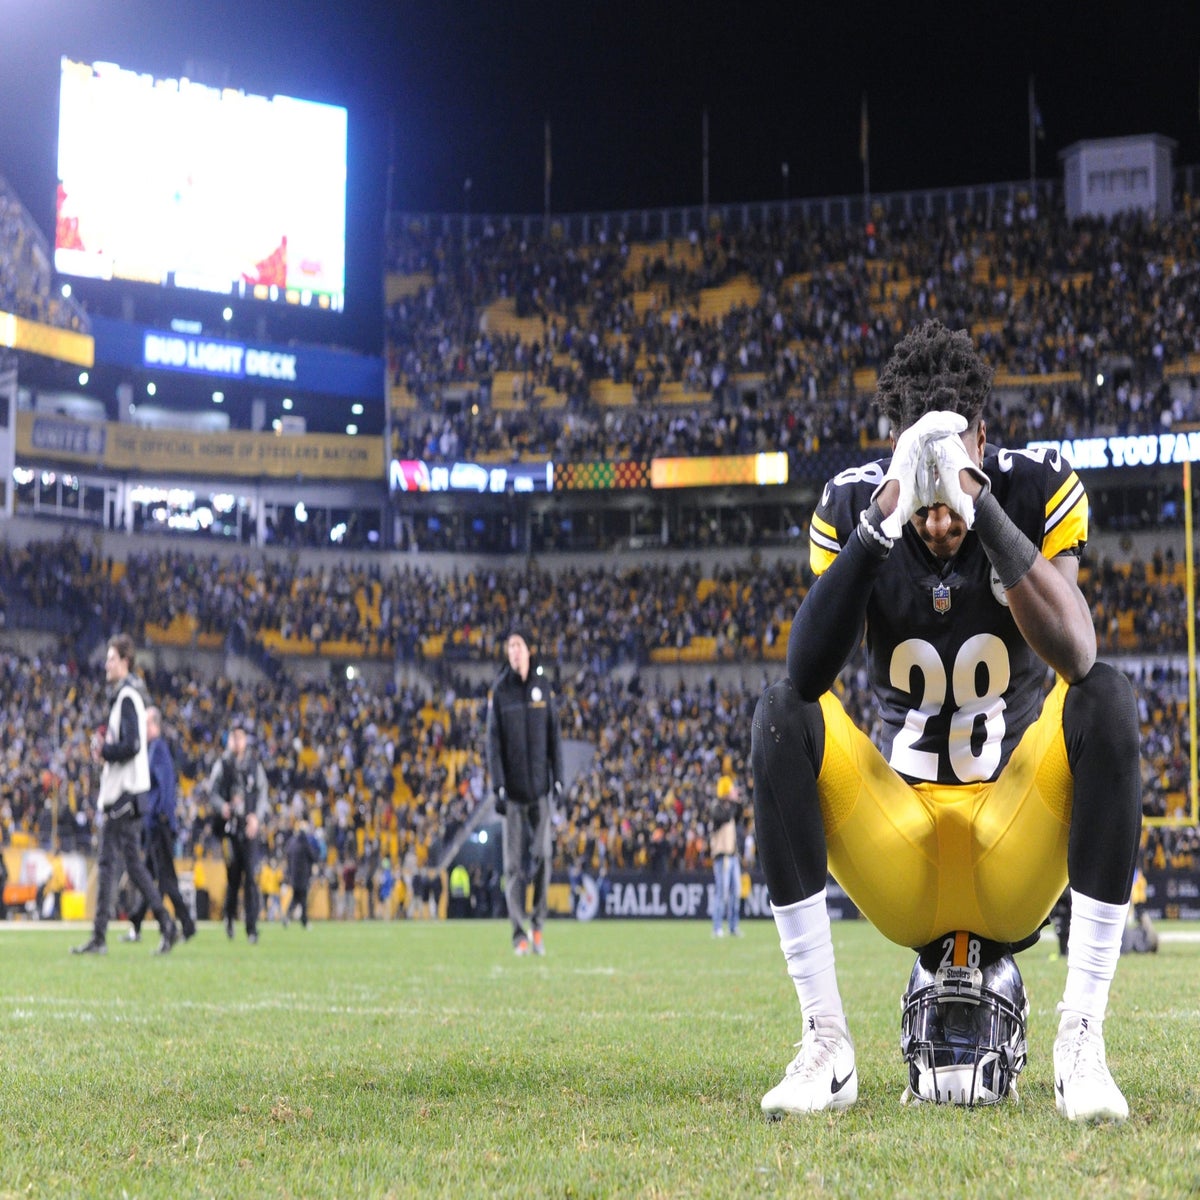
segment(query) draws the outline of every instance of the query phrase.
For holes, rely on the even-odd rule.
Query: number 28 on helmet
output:
[[[1026,1061],[1026,1021],[1030,1004],[1020,974],[1008,947],[960,930],[935,940],[920,950],[902,1000],[901,1051],[908,1065],[909,1076],[903,1102],[926,1102],[972,1106],[996,1104],[1010,1093],[1017,1100],[1016,1080]]]

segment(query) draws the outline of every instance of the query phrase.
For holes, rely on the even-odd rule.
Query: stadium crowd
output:
[[[692,648],[697,661],[738,662],[782,660],[791,619],[813,577],[798,554],[766,562],[751,554],[708,575],[699,563],[648,563],[610,567],[552,566],[552,559],[509,567],[489,563],[445,576],[408,562],[385,569],[370,556],[314,566],[247,555],[226,560],[177,548],[137,552],[120,564],[100,557],[66,534],[61,539],[11,548],[0,542],[0,586],[9,598],[23,600],[26,609],[56,608],[97,617],[104,629],[124,629],[141,642],[161,640],[180,618],[194,631],[242,646],[286,641],[316,655],[327,642],[360,647],[364,655],[399,660],[490,661],[514,611],[541,630],[542,650],[550,661],[587,666],[598,673],[622,664],[644,666]],[[1109,653],[1170,654],[1187,649],[1186,600],[1182,568],[1170,550],[1122,562],[1086,555],[1080,585],[1091,607],[1101,649]]]
[[[389,246],[392,270],[413,281],[387,309],[389,369],[417,406],[393,411],[393,449],[403,457],[444,459],[543,454],[561,462],[785,449],[797,457],[829,444],[864,447],[886,434],[854,373],[878,367],[900,331],[929,313],[970,329],[998,369],[1025,380],[992,419],[1002,445],[1040,436],[1155,431],[1200,419],[1195,382],[1167,386],[1166,368],[1200,352],[1200,215],[1188,206],[1168,220],[1122,219],[1108,225],[1005,212],[817,230],[801,223],[650,247],[619,238],[589,246],[531,245],[497,229],[466,246],[409,228]],[[0,581],[12,627],[28,612],[57,610],[106,632],[125,629],[143,646],[180,627],[241,649],[300,643],[309,655],[334,642],[387,661],[490,661],[514,611],[540,630],[542,658],[558,671],[564,736],[592,743],[596,755],[570,788],[558,818],[556,864],[560,870],[689,869],[706,865],[709,805],[721,774],[747,780],[749,714],[760,687],[665,682],[645,667],[700,646],[698,661],[762,664],[762,681],[778,672],[791,618],[811,579],[805,563],[746,559],[707,575],[699,565],[481,566],[443,578],[424,566],[348,558],[315,567],[256,555],[225,559],[178,549],[137,551],[118,563],[66,536],[17,548],[0,545]],[[482,690],[457,681],[434,700],[409,688],[295,683],[284,670],[253,686],[181,672],[151,672],[147,681],[170,732],[181,776],[179,855],[217,851],[205,780],[234,716],[250,724],[271,788],[272,812],[265,829],[268,903],[288,835],[303,821],[319,836],[325,875],[345,914],[356,887],[392,878],[406,913],[421,910],[424,877],[485,797]],[[96,839],[88,739],[105,714],[103,673],[74,658],[70,634],[55,659],[1,655],[6,777],[0,787],[0,843],[22,838],[90,851]],[[1178,564],[1158,553],[1148,561],[1085,560],[1081,579],[1104,653],[1133,656],[1143,729],[1146,813],[1158,816],[1177,806],[1188,779],[1184,680],[1147,660],[1187,648],[1186,602]],[[5,256],[4,305],[51,320],[48,277],[13,274],[29,254]],[[1154,832],[1152,850],[1173,860],[1196,852],[1196,830]],[[487,331],[479,319],[500,299],[538,333]],[[839,683],[849,709],[870,726],[862,669],[849,667]],[[517,409],[485,402],[497,371],[521,377]],[[0,185],[4,244],[21,246],[23,211]],[[633,406],[606,409],[591,398],[597,381],[632,385]],[[702,292],[721,287],[743,297],[702,319]],[[1127,373],[1103,386],[1087,385],[1102,364],[1122,359]],[[468,384],[485,404],[447,403],[446,392]],[[704,402],[659,404],[668,383]],[[529,403],[539,387],[566,397],[561,408]],[[753,400],[730,384],[751,374],[762,380]]]
[[[146,683],[164,715],[181,775],[179,855],[218,853],[205,781],[235,716],[250,725],[270,784],[273,810],[264,832],[268,864],[280,862],[288,835],[303,819],[317,832],[332,892],[372,881],[391,871],[407,911],[419,891],[416,876],[438,859],[487,793],[482,757],[484,689],[453,681],[433,701],[409,687],[388,687],[381,694],[359,684],[293,683],[286,674],[250,686],[189,673],[150,671]],[[782,668],[765,662],[755,684],[664,683],[662,675],[561,658],[551,650],[544,657],[558,671],[563,736],[592,744],[595,756],[567,793],[557,830],[556,865],[561,869],[692,869],[706,865],[709,804],[721,774],[747,779],[749,715],[762,684]],[[5,781],[0,787],[0,842],[19,836],[88,852],[94,845],[94,785],[87,741],[105,714],[104,674],[94,665],[76,662],[66,646],[55,660],[5,654],[0,707],[5,730]],[[1138,687],[1143,732],[1146,812],[1157,816],[1180,806],[1187,786],[1186,681],[1175,668],[1149,663],[1150,646],[1135,646],[1131,669]],[[839,684],[848,707],[870,728],[870,708],[862,666],[848,668]],[[1139,603],[1140,594],[1123,572],[1091,572],[1102,593]],[[1188,834],[1174,831],[1156,843],[1173,856],[1188,846]],[[779,606],[791,604],[781,578]]]
[[[443,848],[483,796],[483,768],[472,720],[431,704],[410,689],[390,689],[381,696],[351,685],[339,696],[326,686],[296,685],[285,678],[248,687],[191,673],[151,671],[144,676],[150,694],[160,707],[180,777],[178,855],[219,856],[219,837],[206,781],[234,719],[250,727],[270,785],[272,814],[263,833],[267,860],[280,860],[290,831],[303,819],[316,831],[328,869],[337,876],[349,861],[372,873],[386,860],[410,877]],[[95,852],[95,780],[87,746],[94,730],[102,723],[108,707],[103,670],[74,662],[69,653],[54,661],[8,653],[0,655],[4,681],[0,713],[5,729],[5,779],[0,791],[0,845],[21,835],[35,844]]]
[[[1010,211],[879,223],[865,230],[787,225],[646,247],[622,239],[590,246],[531,243],[495,228],[469,244],[408,229],[392,241],[392,267],[416,282],[386,310],[390,375],[417,400],[418,408],[393,412],[393,448],[399,457],[433,459],[544,456],[559,462],[781,449],[800,455],[819,445],[872,443],[886,434],[854,373],[880,366],[899,332],[929,315],[971,330],[997,371],[1026,380],[1004,412],[1002,445],[1037,437],[1050,425],[1065,435],[1156,431],[1200,416],[1196,386],[1172,394],[1163,384],[1165,367],[1200,351],[1200,271],[1196,271],[1200,214],[1188,205],[1170,218],[1067,222],[1061,212],[1029,218]],[[485,397],[496,372],[516,372],[524,382],[518,409],[443,402],[445,392],[473,384]],[[536,336],[480,328],[488,305],[511,299],[518,317],[539,317]],[[750,299],[731,298],[727,310],[701,319],[701,293],[748,278]],[[591,400],[590,386],[598,380],[632,384],[633,409],[604,409]],[[655,404],[667,382],[702,404]],[[1099,366],[1125,362],[1129,375],[1096,387]],[[762,381],[751,404],[730,383],[747,374]],[[562,409],[527,403],[546,387],[566,399]]]
[[[86,315],[77,303],[52,291],[52,263],[51,252],[44,236],[4,177],[0,175],[0,310],[39,323],[79,331],[88,328]]]

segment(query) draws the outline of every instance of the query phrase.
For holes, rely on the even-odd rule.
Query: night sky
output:
[[[1045,135],[1037,144],[1039,176],[1058,175],[1057,153],[1077,139],[1156,132],[1178,141],[1177,163],[1200,163],[1200,2],[983,4],[725,3],[553,0],[425,0],[369,4],[346,0],[0,0],[0,167],[46,233],[52,231],[59,56],[111,60],[131,69],[175,77],[191,66],[194,77],[264,94],[280,93],[347,106],[350,134],[348,322],[370,343],[379,335],[357,306],[377,307],[379,250],[390,158],[394,209],[423,211],[541,212],[544,122],[552,123],[552,208],[567,211],[696,204],[702,200],[702,113],[709,112],[709,196],[717,202],[858,193],[864,187],[859,142],[862,95],[868,97],[871,190],[875,192],[1028,178],[1028,79],[1033,74]]]

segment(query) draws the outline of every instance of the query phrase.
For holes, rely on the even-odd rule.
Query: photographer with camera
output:
[[[264,768],[249,744],[248,732],[243,722],[235,721],[230,729],[226,751],[216,763],[208,781],[208,790],[214,801],[216,832],[222,843],[227,873],[227,884],[223,909],[225,931],[228,938],[234,937],[239,889],[243,892],[244,918],[248,941],[253,945],[258,941],[257,926],[259,898],[256,878],[260,829],[268,814],[268,787]]]

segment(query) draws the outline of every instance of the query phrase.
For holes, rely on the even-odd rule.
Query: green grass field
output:
[[[1021,1103],[976,1110],[899,1106],[905,1076],[898,1050],[899,1001],[913,957],[859,922],[834,925],[842,988],[858,1049],[860,1100],[845,1114],[766,1123],[758,1102],[791,1058],[801,1022],[771,923],[749,923],[743,939],[714,941],[706,923],[555,923],[548,928],[545,959],[515,959],[500,922],[265,927],[258,947],[228,941],[214,924],[164,960],[150,955],[154,940],[123,946],[115,926],[106,958],[69,957],[80,930],[0,927],[0,1197],[552,1197],[925,1196],[968,1193],[988,1197],[1176,1197],[1200,1194],[1200,941],[1165,940],[1158,955],[1125,958],[1116,977],[1107,1032],[1110,1064],[1131,1105],[1125,1127],[1079,1127],[1056,1116],[1052,1093],[1051,1048],[1065,968],[1044,942],[1019,958],[1032,1002],[1029,1064],[1020,1080]]]

